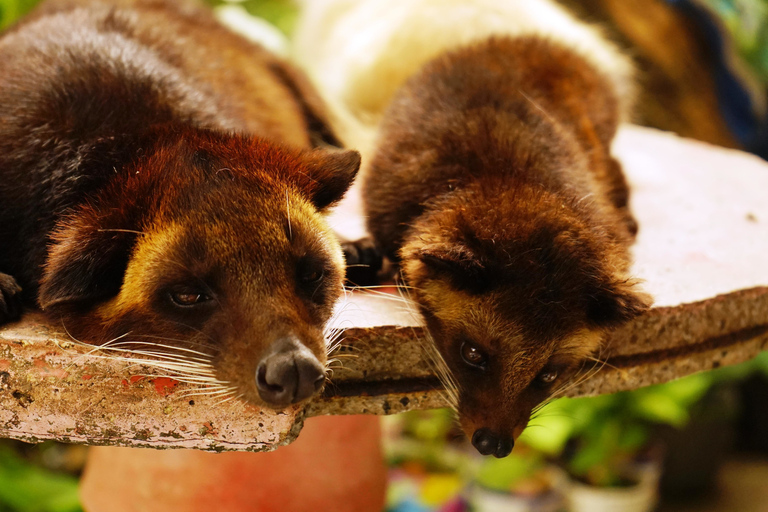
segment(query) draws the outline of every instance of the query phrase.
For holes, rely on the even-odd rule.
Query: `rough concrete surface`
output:
[[[201,390],[144,366],[104,359],[90,347],[74,344],[67,335],[49,325],[39,313],[30,313],[19,323],[0,328],[0,435],[32,441],[51,439],[82,443],[165,448],[181,447],[211,450],[268,450],[294,439],[307,415],[362,413],[386,414],[444,405],[439,381],[432,371],[423,331],[412,308],[392,287],[370,292],[352,292],[340,306],[333,325],[344,330],[344,344],[335,357],[333,376],[323,395],[308,406],[280,412],[261,410],[241,402],[197,394]],[[642,228],[635,249],[635,271],[657,303],[650,312],[608,336],[599,357],[609,363],[593,376],[570,390],[570,396],[605,393],[662,382],[698,371],[745,361],[768,347],[768,202],[764,198],[768,185],[768,163],[737,151],[725,150],[648,129],[624,127],[615,146],[633,188],[632,206]],[[331,225],[351,239],[361,235],[362,224],[355,190],[331,218]]]

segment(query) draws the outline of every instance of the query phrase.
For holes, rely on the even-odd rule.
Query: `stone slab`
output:
[[[350,293],[340,305],[333,326],[346,330],[333,377],[322,396],[304,408],[295,408],[279,413],[199,393],[200,388],[162,376],[137,361],[132,365],[101,357],[93,348],[73,343],[67,335],[47,324],[41,314],[30,313],[20,322],[0,329],[0,436],[36,441],[52,439],[78,443],[165,448],[181,447],[208,450],[271,450],[294,439],[308,415],[365,413],[382,414],[444,406],[439,380],[432,372],[423,331],[411,305],[391,286],[371,291]],[[663,382],[705,369],[742,362],[768,348],[768,250],[768,164],[752,156],[637,127],[623,127],[615,147],[633,187],[633,208],[642,228],[635,249],[635,271],[656,301],[654,309],[608,336],[599,357],[608,362],[568,391],[570,396],[606,393]],[[355,189],[330,219],[336,229],[352,239],[363,234],[358,198]]]

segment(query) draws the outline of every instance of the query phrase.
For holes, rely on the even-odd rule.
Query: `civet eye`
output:
[[[324,273],[322,269],[316,268],[309,270],[301,276],[302,281],[307,284],[316,283],[320,281],[323,277]]]
[[[464,341],[461,346],[461,356],[465,363],[477,369],[485,370],[487,366],[487,356],[482,351],[472,344]]]
[[[544,385],[548,385],[552,383],[556,380],[558,376],[558,372],[555,370],[543,370],[537,375],[536,379],[538,383]]]
[[[190,307],[210,301],[211,297],[203,293],[192,290],[184,290],[182,291],[173,291],[169,293],[172,302],[176,305],[182,307]]]
[[[302,284],[309,285],[319,283],[323,278],[325,273],[324,269],[320,263],[305,258],[299,262],[298,277]]]

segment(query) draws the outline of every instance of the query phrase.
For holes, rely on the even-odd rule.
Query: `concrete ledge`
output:
[[[237,450],[264,451],[292,441],[299,432],[305,417],[313,415],[366,413],[383,414],[443,406],[440,383],[432,371],[424,346],[423,332],[411,310],[390,289],[375,293],[352,293],[335,322],[345,329],[340,363],[323,395],[305,408],[294,408],[279,413],[203,394],[195,386],[160,375],[137,359],[133,366],[102,357],[91,347],[77,345],[37,313],[30,313],[19,323],[0,329],[0,436],[35,441],[50,439],[99,445],[195,448],[212,451]],[[695,372],[746,361],[768,346],[768,204],[763,197],[768,187],[768,163],[741,153],[715,148],[651,130],[626,127],[615,144],[634,189],[633,206],[642,229],[635,249],[637,274],[645,279],[645,287],[656,299],[658,305],[647,314],[608,336],[599,357],[608,362],[595,375],[570,389],[569,396],[608,393],[663,382]],[[361,220],[353,214],[359,206],[354,192],[331,222],[350,238],[359,235]]]

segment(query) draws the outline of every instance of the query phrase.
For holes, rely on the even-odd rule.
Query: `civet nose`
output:
[[[260,397],[268,404],[275,407],[284,407],[292,403],[296,403],[310,397],[321,388],[325,380],[325,373],[324,368],[311,351],[293,336],[280,339],[273,343],[268,352],[258,364],[256,372],[256,383]]]
[[[514,441],[512,438],[500,437],[487,428],[482,428],[475,431],[471,441],[474,447],[483,455],[493,455],[498,458],[503,458],[510,454],[514,445]]]

